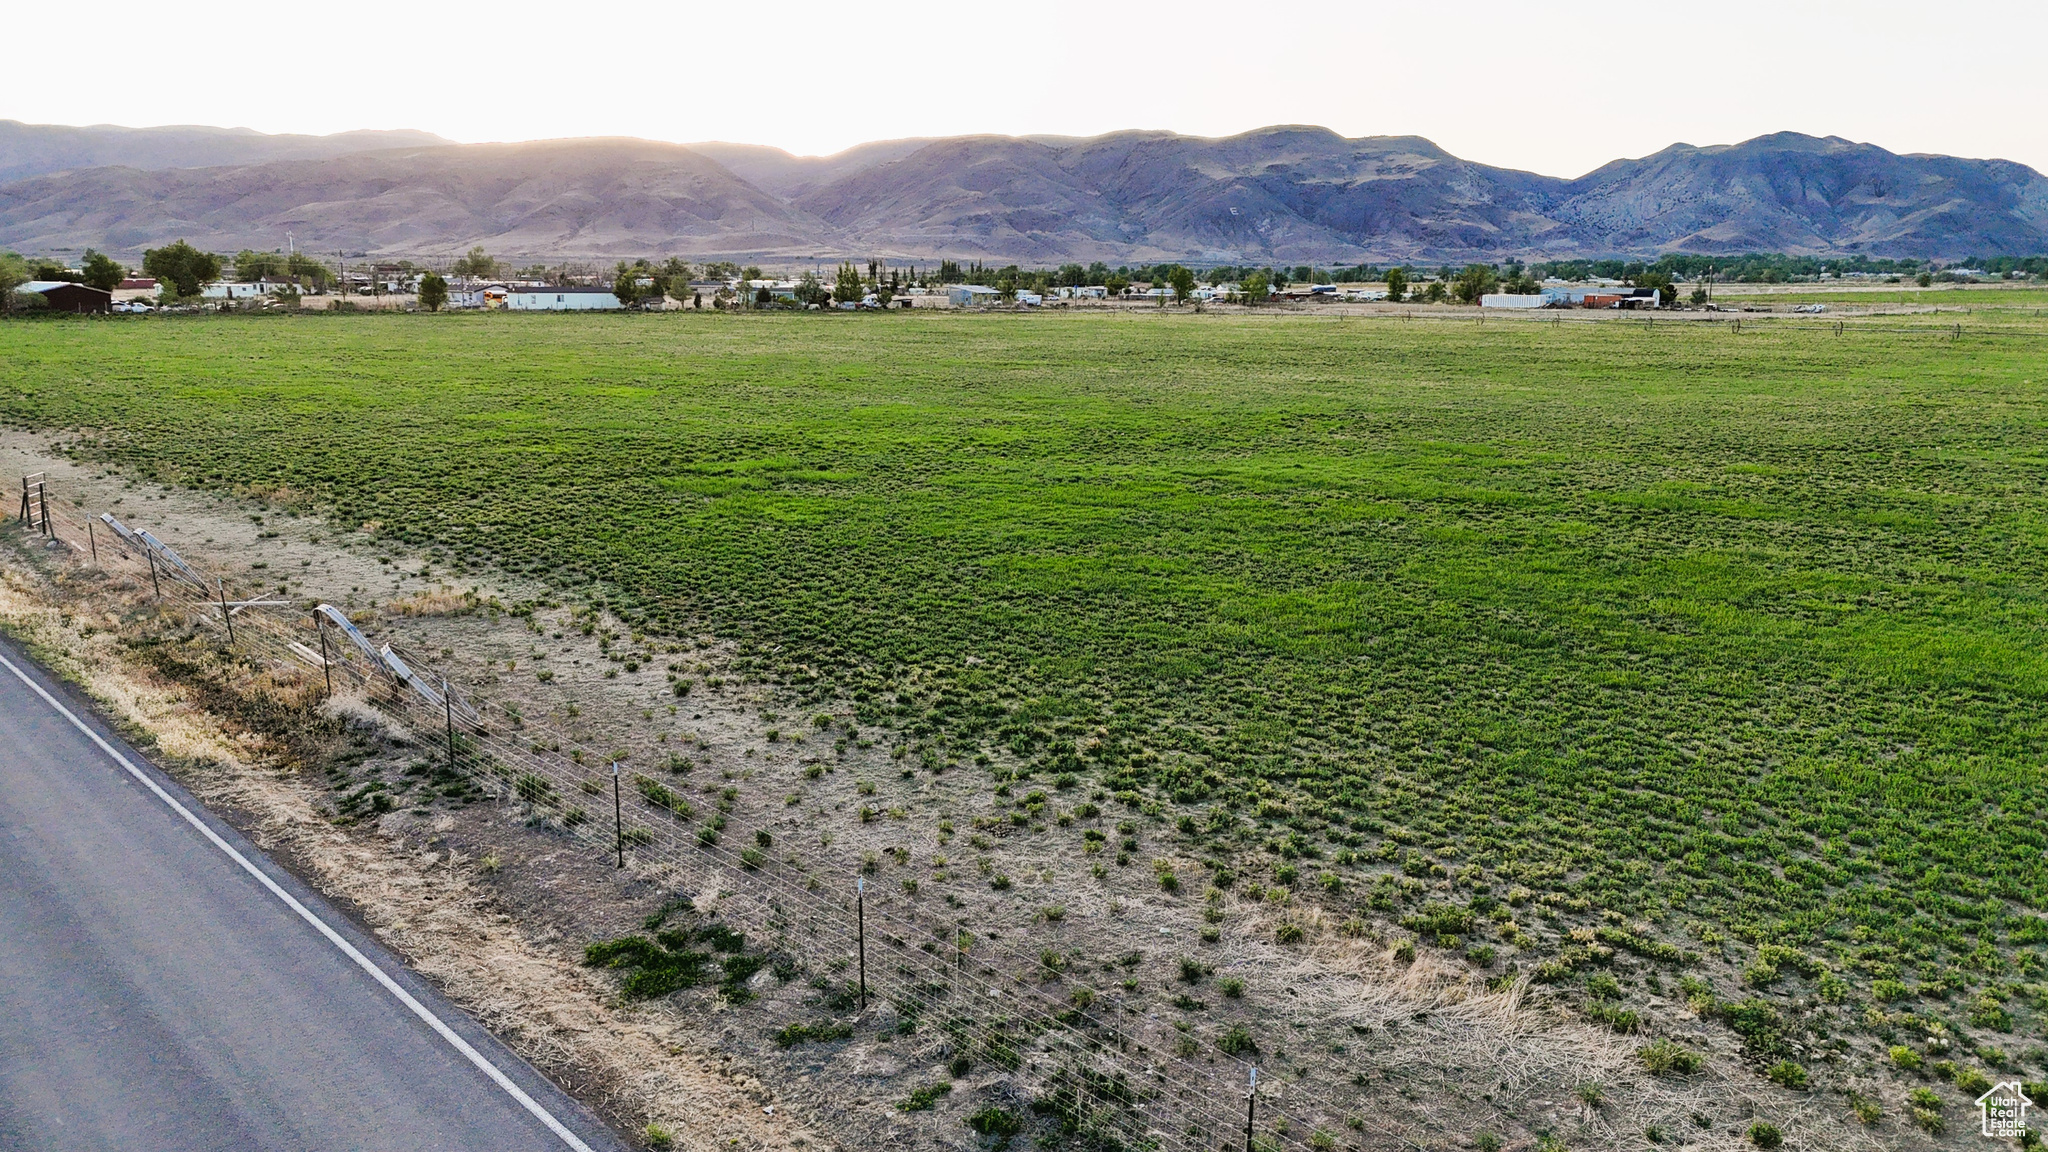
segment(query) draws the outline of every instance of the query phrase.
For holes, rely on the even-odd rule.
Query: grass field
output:
[[[2028,313],[2048,309],[2048,289],[2029,285],[2012,286],[1998,285],[1936,287],[1922,289],[1908,282],[1902,285],[1849,289],[1819,285],[1797,285],[1766,288],[1745,285],[1732,289],[1721,287],[1716,289],[1715,300],[1729,306],[1758,303],[1824,303],[1876,307],[1905,305]]]
[[[2048,338],[1703,329],[1691,325],[1463,326],[1196,317],[496,316],[271,318],[0,325],[0,414],[17,423],[88,430],[85,452],[153,477],[253,493],[434,548],[456,570],[492,564],[550,579],[652,630],[705,630],[742,641],[743,663],[808,701],[848,700],[951,760],[1025,764],[1052,783],[1068,772],[1163,803],[1219,863],[1243,871],[1310,857],[1337,879],[1372,864],[1453,877],[1464,900],[1546,901],[1561,912],[1656,916],[1693,934],[1807,948],[1862,995],[1983,1006],[2038,978],[2046,906],[2048,615],[2040,580],[2048,527]],[[1403,899],[1383,874],[1342,897],[1386,912]]]

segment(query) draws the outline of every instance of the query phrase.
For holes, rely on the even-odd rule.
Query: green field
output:
[[[86,451],[146,476],[261,494],[438,551],[441,564],[539,575],[653,630],[710,631],[742,642],[743,664],[809,701],[842,700],[965,763],[981,750],[1160,800],[1204,853],[1255,867],[1265,851],[1323,858],[1317,868],[1442,867],[1468,892],[1551,894],[1560,910],[1663,914],[1670,926],[1818,948],[1857,985],[1896,980],[1937,998],[2033,972],[2047,894],[2047,611],[2041,579],[2048,534],[2048,335],[1830,333],[1684,325],[1432,325],[1202,316],[707,316],[332,316],[0,324],[0,403],[11,421],[92,430]],[[1388,886],[1359,885],[1344,900],[1393,909]]]
[[[1943,308],[2025,313],[2030,319],[2037,311],[2048,310],[2048,287],[1992,285],[1922,289],[1911,283],[1874,289],[1847,289],[1822,285],[1788,286],[1764,290],[1718,288],[1714,299],[1725,306],[1762,303],[1785,304],[1813,302],[1871,307],[1928,306]]]

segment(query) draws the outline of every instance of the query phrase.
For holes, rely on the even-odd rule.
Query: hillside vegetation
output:
[[[1481,939],[1503,905],[1587,926],[1556,948],[1502,935],[1502,961],[1547,982],[1575,981],[1617,948],[1679,967],[1706,953],[1746,965],[1748,990],[1688,991],[1737,1031],[1760,1066],[1831,1049],[1868,1064],[1895,1042],[1938,1035],[1989,1065],[2036,1061],[2048,877],[2043,803],[2048,624],[2037,573],[2048,524],[2042,443],[2048,328],[1899,333],[1664,325],[1449,325],[1205,317],[916,316],[353,316],[0,326],[0,411],[16,422],[83,430],[78,451],[163,480],[249,493],[423,546],[458,571],[493,565],[543,578],[653,634],[710,632],[739,642],[740,666],[804,705],[841,705],[920,744],[927,758],[1063,787],[1092,780],[1133,806],[1157,805],[1221,884],[1276,877],[1339,914],[1399,919],[1424,940],[1456,949]]]

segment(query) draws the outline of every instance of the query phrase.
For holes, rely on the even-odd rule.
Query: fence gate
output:
[[[46,472],[23,475],[19,517],[20,521],[40,534],[50,534],[50,524]]]

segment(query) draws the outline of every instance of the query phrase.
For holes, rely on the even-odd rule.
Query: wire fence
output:
[[[394,638],[377,644],[336,607],[232,582],[110,514],[92,515],[52,493],[45,477],[25,477],[18,521],[76,563],[130,578],[156,602],[255,665],[326,692],[358,695],[438,749],[445,766],[503,804],[521,806],[530,817],[709,902],[717,917],[821,980],[841,976],[836,995],[855,999],[844,1027],[889,1027],[904,1034],[935,1025],[952,1054],[1017,1072],[1028,1060],[1039,1084],[1030,1108],[1099,1148],[1207,1150],[1331,1146],[1343,1127],[1395,1136],[1395,1130],[1354,1100],[1348,1109],[1297,1084],[1251,1093],[1255,1066],[1229,1053],[1202,1063],[1176,1034],[1153,1023],[1117,1021],[1085,995],[1055,993],[1059,959],[969,937],[962,924],[866,882],[864,873],[778,843],[771,827],[732,828],[723,805],[709,814],[654,776],[613,766],[593,797],[591,770],[549,750],[552,743],[513,725],[515,712],[466,696],[462,687]],[[610,824],[580,807],[578,796],[612,801],[620,816]]]

